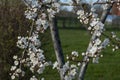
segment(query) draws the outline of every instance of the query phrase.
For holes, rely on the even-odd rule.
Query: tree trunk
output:
[[[53,43],[56,56],[59,66],[60,70],[60,74],[61,80],[65,80],[63,78],[63,75],[61,69],[63,66],[65,62],[64,61],[64,57],[62,49],[60,40],[59,35],[59,34],[56,22],[56,18],[49,18],[50,22],[49,25],[50,23],[50,27],[52,39]]]
[[[64,29],[65,27],[66,29],[66,19],[64,18],[62,24]]]

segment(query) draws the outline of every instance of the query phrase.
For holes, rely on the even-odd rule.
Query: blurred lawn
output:
[[[102,58],[100,58],[100,63],[98,64],[94,64],[90,62],[89,66],[88,67],[87,72],[85,76],[85,80],[120,80],[120,63],[119,65],[120,59],[120,51],[112,52],[112,50],[109,46],[107,49],[102,52],[102,54],[105,56]],[[63,51],[65,55],[65,56],[75,50],[76,52],[77,50],[80,54],[81,56],[81,53],[85,51],[88,45],[90,37],[89,33],[87,31],[78,29],[59,29],[60,36],[63,49]],[[51,67],[50,67],[46,69],[42,77],[45,77],[46,80],[59,80],[59,75],[57,71],[55,70],[51,70]],[[56,60],[55,57],[53,49],[51,42],[51,39],[49,43],[50,44],[43,46],[48,48],[45,49],[46,51],[47,56],[46,57],[50,60],[54,61]],[[115,31],[118,32],[119,38],[120,36],[119,31]],[[50,56],[52,57],[49,57]]]

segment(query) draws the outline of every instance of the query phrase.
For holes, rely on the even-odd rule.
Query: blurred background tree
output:
[[[24,15],[25,7],[23,3],[22,4],[21,0],[0,0],[0,80],[9,80],[9,76],[8,78],[9,75],[10,67],[13,63],[12,58],[13,55],[18,54],[20,50],[16,47],[17,37],[19,35],[24,35],[22,34],[26,35],[25,34],[29,29],[28,25],[29,27],[30,23],[29,21],[25,19]]]

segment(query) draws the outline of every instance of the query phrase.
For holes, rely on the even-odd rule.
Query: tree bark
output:
[[[50,29],[53,43],[56,56],[59,66],[60,70],[60,74],[61,80],[65,80],[64,79],[61,69],[63,66],[65,62],[64,59],[64,57],[62,49],[60,40],[59,35],[59,34],[56,22],[56,18],[49,18],[50,22],[49,25],[50,23]]]

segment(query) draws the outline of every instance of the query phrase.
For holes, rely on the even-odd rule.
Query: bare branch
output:
[[[54,49],[58,63],[59,64],[59,68],[61,69],[65,63],[64,58],[63,52],[62,49],[60,40],[59,35],[58,29],[56,25],[56,21],[55,23],[56,19],[55,21],[56,18],[53,18],[49,17],[49,21],[51,34],[54,47]],[[60,70],[60,74],[61,80],[64,80],[64,78],[61,70]]]

